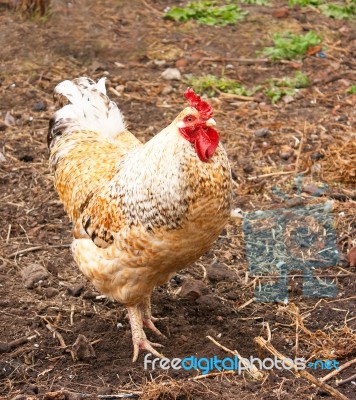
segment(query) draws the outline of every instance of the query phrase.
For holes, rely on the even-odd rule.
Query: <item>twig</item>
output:
[[[158,15],[162,16],[164,14],[153,7],[148,3],[144,0],[141,0],[141,1],[145,6],[146,7],[157,14]]]
[[[253,64],[263,64],[268,63],[271,61],[268,59],[256,59],[240,58],[220,57],[204,57],[199,60],[198,65],[206,61],[227,62],[225,61],[232,62],[236,62],[242,64],[248,64],[246,65]]]
[[[356,379],[356,374],[353,375],[343,380],[337,381],[337,386],[339,386],[343,384],[347,383],[353,380],[354,379]]]
[[[9,342],[0,342],[0,353],[5,353],[9,352],[15,348],[22,345],[27,343],[37,337],[37,334],[36,335],[20,337],[20,338],[13,340]]]
[[[282,171],[271,173],[263,174],[252,177],[248,177],[247,180],[251,180],[268,177],[272,176],[287,175],[291,174],[295,174],[297,172],[294,170],[290,171]],[[308,168],[304,171],[300,172],[300,174],[304,174],[308,172],[309,169]]]
[[[255,301],[255,298],[252,298],[237,308],[238,311],[239,309],[239,311],[246,307],[247,306]]]
[[[340,372],[351,365],[355,363],[356,363],[356,358],[346,363],[341,365],[339,368],[334,370],[325,376],[320,379],[320,381],[324,382],[335,376]]]
[[[58,245],[54,245],[42,246],[44,245],[39,246],[35,246],[25,249],[19,250],[9,255],[8,258],[12,258],[17,256],[18,255],[22,255],[27,253],[36,251],[49,248],[68,248],[72,245],[68,244],[62,244]]]
[[[253,97],[249,96],[245,96],[228,93],[224,93],[219,91],[219,95],[220,97],[231,98],[243,101],[255,101],[257,100]]]
[[[244,359],[236,350],[233,351],[226,347],[222,345],[210,336],[206,337],[213,342],[216,345],[225,351],[238,357],[239,361],[242,364],[247,368],[246,370],[253,379],[259,380],[263,378],[264,376],[262,372],[258,370],[254,364],[251,364]]]
[[[46,325],[45,325],[48,330],[53,333],[54,337],[56,337],[59,343],[61,348],[67,352],[69,352],[71,355],[73,361],[76,361],[76,358],[74,353],[66,344],[63,337],[53,326],[49,321],[45,319],[47,323]]]
[[[136,393],[119,393],[111,395],[97,395],[98,398],[107,399],[114,399],[131,398],[135,398],[140,397],[138,396],[144,392],[138,392]]]
[[[274,348],[272,344],[261,337],[256,337],[255,341],[260,347],[265,349],[269,352],[277,357],[282,361],[289,367],[291,367],[291,371],[297,375],[301,376],[331,395],[338,400],[349,400],[347,397],[329,385],[322,382],[320,380],[304,370],[300,370],[292,363],[282,354]]]
[[[190,380],[200,380],[205,378],[209,378],[218,376],[222,376],[228,374],[234,374],[237,372],[234,370],[226,370],[228,371],[223,371],[211,373],[206,374],[202,375],[199,375],[195,377],[191,378],[188,379]]]
[[[118,97],[122,97],[122,95],[115,89],[111,87],[110,86],[109,91],[110,91]]]
[[[13,225],[9,224],[7,235],[6,240],[6,244],[8,244],[10,239],[11,230],[11,226]]]

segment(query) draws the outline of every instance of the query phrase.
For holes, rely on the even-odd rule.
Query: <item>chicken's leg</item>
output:
[[[141,310],[139,306],[132,307],[127,307],[132,333],[132,337],[134,349],[133,362],[137,360],[140,349],[146,350],[159,358],[165,357],[157,351],[153,346],[160,347],[164,347],[158,343],[153,343],[148,340],[144,331],[143,330],[143,321],[142,314]]]
[[[155,320],[156,321],[160,319],[152,316],[151,309],[151,301],[150,296],[146,296],[141,304],[142,316],[142,321],[144,326],[148,328],[154,332],[158,335],[165,337],[154,324]]]

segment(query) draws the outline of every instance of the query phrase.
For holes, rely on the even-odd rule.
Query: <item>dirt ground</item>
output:
[[[278,369],[263,373],[262,379],[252,379],[248,374],[220,373],[206,377],[199,371],[143,370],[143,353],[133,365],[131,335],[123,306],[101,297],[79,272],[70,254],[71,226],[58,199],[49,170],[46,137],[48,121],[53,112],[52,90],[59,81],[84,75],[96,78],[107,76],[110,96],[118,103],[132,132],[141,140],[147,140],[168,124],[185,105],[182,95],[186,88],[185,81],[166,81],[160,76],[167,67],[179,68],[182,74],[227,76],[249,87],[265,83],[268,79],[291,76],[299,69],[309,76],[310,85],[291,98],[273,105],[262,93],[249,98],[221,94],[211,99],[220,133],[231,163],[234,182],[234,206],[248,212],[283,209],[333,201],[331,213],[340,258],[337,264],[315,269],[314,276],[331,279],[337,287],[336,297],[323,299],[302,297],[303,278],[299,270],[290,273],[287,302],[255,302],[255,290],[265,279],[250,273],[241,218],[231,221],[208,254],[190,268],[180,272],[165,286],[157,288],[153,295],[153,315],[166,318],[156,323],[168,339],[161,340],[165,357],[227,357],[232,355],[210,340],[207,336],[244,357],[271,357],[271,353],[257,345],[255,338],[262,336],[287,358],[303,357],[308,360],[335,359],[343,365],[356,358],[355,273],[355,256],[346,256],[356,244],[355,191],[355,95],[346,92],[355,82],[356,32],[352,22],[331,19],[310,8],[286,8],[286,2],[273,1],[271,6],[241,6],[250,13],[243,22],[224,27],[207,27],[193,22],[179,23],[162,19],[164,7],[178,5],[176,1],[62,1],[54,2],[51,15],[42,21],[26,18],[8,9],[7,2],[0,2],[0,277],[0,399],[19,399],[139,398],[146,399],[332,399],[329,389],[316,387],[309,379]],[[301,61],[268,63],[259,52],[271,43],[271,33],[286,31],[302,33],[312,29],[321,34],[324,58],[312,53]],[[325,382],[349,399],[356,399],[355,379],[341,382],[356,373],[355,362]],[[81,334],[90,342],[81,354],[73,345]],[[307,368],[308,373],[320,378],[331,371]],[[296,173],[304,172],[301,190],[295,182]],[[325,184],[329,185],[319,198],[314,195]],[[41,275],[38,282],[32,282],[35,268]],[[149,338],[157,340],[149,331]]]

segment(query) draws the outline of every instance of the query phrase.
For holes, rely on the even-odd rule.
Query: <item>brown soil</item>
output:
[[[120,106],[133,133],[145,141],[169,123],[185,104],[182,94],[187,86],[181,81],[165,82],[160,75],[168,67],[179,67],[182,74],[222,74],[251,87],[274,77],[292,76],[297,68],[309,76],[311,84],[290,102],[281,101],[274,106],[260,93],[252,100],[223,95],[211,99],[221,135],[231,162],[234,181],[234,206],[247,211],[293,207],[298,197],[293,171],[305,171],[303,205],[334,200],[332,214],[341,258],[337,266],[317,269],[314,274],[333,278],[338,291],[335,299],[308,299],[302,296],[300,270],[289,281],[289,304],[251,301],[261,279],[249,275],[241,220],[232,220],[211,251],[192,267],[179,273],[166,285],[153,293],[153,315],[166,318],[156,323],[168,339],[162,340],[166,357],[226,357],[230,355],[207,338],[209,336],[245,357],[271,357],[270,353],[259,348],[254,340],[258,335],[268,339],[281,353],[290,358],[337,359],[341,365],[355,358],[356,348],[355,323],[355,262],[348,263],[347,254],[355,244],[355,148],[351,138],[355,128],[355,95],[345,93],[355,82],[355,34],[352,23],[330,19],[313,10],[294,8],[274,13],[287,3],[274,1],[273,7],[243,6],[250,14],[243,22],[228,27],[207,27],[192,22],[181,24],[162,19],[163,9],[176,1],[147,1],[80,0],[73,2],[56,1],[51,16],[43,21],[26,18],[8,9],[5,1],[0,3],[0,150],[6,161],[0,161],[0,397],[6,399],[47,399],[108,398],[104,395],[123,393],[146,399],[331,399],[330,394],[291,372],[274,369],[261,380],[252,380],[248,375],[226,374],[195,379],[202,371],[144,371],[143,356],[133,365],[131,335],[123,306],[100,297],[77,269],[70,254],[71,226],[55,193],[47,162],[46,133],[48,121],[53,112],[52,90],[59,81],[85,75],[95,78],[107,75],[111,96]],[[259,50],[271,44],[270,33],[281,31],[304,32],[312,28],[322,35],[325,58],[309,55],[301,62],[272,63],[246,60],[260,59]],[[336,388],[336,379],[345,379],[356,373],[354,363],[326,383]],[[350,399],[356,399],[354,382],[347,382],[336,389]],[[310,195],[325,182],[330,186],[321,198],[314,198]],[[80,334],[85,336],[84,353],[72,347]],[[271,190],[278,186],[290,199],[285,201]],[[287,159],[280,158],[282,145],[293,154]],[[321,377],[331,371],[308,369],[314,376]],[[169,94],[161,94],[168,83],[173,87]],[[261,137],[261,128],[269,129],[266,137]],[[149,331],[149,338],[157,340]]]

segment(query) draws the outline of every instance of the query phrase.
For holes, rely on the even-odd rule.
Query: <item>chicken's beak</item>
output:
[[[211,118],[207,120],[205,124],[207,127],[211,127],[216,126],[216,122],[214,118]]]

